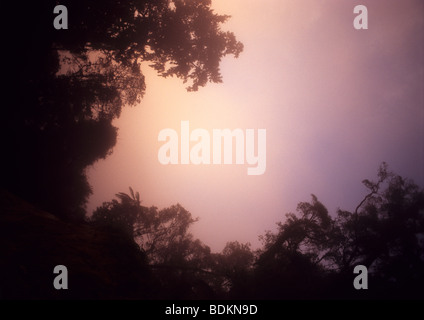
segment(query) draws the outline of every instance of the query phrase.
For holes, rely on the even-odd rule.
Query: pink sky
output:
[[[146,94],[139,107],[125,108],[115,125],[119,127],[118,141],[111,156],[97,163],[88,171],[94,194],[90,199],[89,210],[113,198],[117,192],[127,192],[129,186],[140,192],[144,205],[162,208],[178,202],[200,219],[192,229],[195,236],[216,251],[221,251],[227,241],[251,242],[254,247],[260,246],[257,237],[266,230],[275,228],[275,222],[284,220],[284,213],[295,211],[298,201],[309,201],[313,192],[333,215],[338,207],[352,211],[367,191],[360,182],[366,178],[373,179],[381,162],[386,161],[391,169],[424,185],[424,4],[421,0],[372,0],[367,1],[335,0],[270,0],[266,1],[244,0],[213,0],[213,8],[219,13],[233,16],[222,28],[234,32],[245,48],[239,59],[225,58],[222,63],[223,84],[211,84],[195,93],[188,93],[181,80],[160,78],[146,66],[145,70],[147,89]],[[172,128],[179,132],[181,120],[189,120],[191,129],[202,128],[211,132],[216,128],[267,129],[267,168],[264,175],[250,176],[246,174],[248,165],[161,165],[158,160],[158,150],[163,143],[157,141],[158,133],[165,128]],[[368,6],[369,30],[354,30],[353,25],[353,8],[359,4]]]

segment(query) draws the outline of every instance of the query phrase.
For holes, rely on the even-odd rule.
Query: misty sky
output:
[[[284,221],[285,213],[295,211],[298,202],[310,200],[313,192],[333,215],[338,207],[352,211],[367,192],[361,181],[366,178],[374,179],[381,161],[386,161],[393,171],[424,186],[424,1],[420,0],[300,0],[213,0],[213,6],[217,13],[233,16],[222,28],[232,31],[244,45],[244,51],[237,60],[232,57],[223,59],[221,67],[224,83],[211,84],[195,93],[188,93],[180,79],[160,78],[147,65],[143,71],[146,76],[146,95],[139,106],[124,109],[120,118],[113,123],[119,128],[119,136],[112,155],[92,166],[88,172],[93,191],[88,210],[92,210],[104,201],[110,201],[117,192],[128,192],[129,186],[140,192],[143,205],[162,208],[179,203],[201,220],[191,229],[196,236],[215,251],[221,251],[227,241],[251,242],[254,248],[259,246],[258,235],[269,229],[274,230],[276,221]],[[248,165],[161,165],[158,160],[158,151],[163,142],[158,142],[158,133],[165,128],[173,128],[179,133],[181,120],[189,120],[191,129],[202,128],[210,132],[214,129],[267,129],[267,168],[264,175],[250,176],[246,173]],[[367,6],[369,18],[368,30],[355,30],[353,8],[359,4]]]

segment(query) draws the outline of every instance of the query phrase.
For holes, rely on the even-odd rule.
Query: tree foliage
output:
[[[250,243],[240,243],[237,241],[228,242],[222,251],[223,252],[213,254],[211,270],[221,276],[214,279],[213,286],[223,296],[230,298],[248,298],[252,296],[251,288],[253,271],[253,263],[255,259],[254,251],[252,252]]]
[[[151,264],[160,265],[168,265],[181,266],[190,265],[190,267],[202,267],[204,254],[210,254],[210,249],[199,241],[194,239],[192,234],[188,231],[190,226],[199,219],[192,217],[191,213],[179,204],[159,210],[155,207],[146,207],[141,205],[139,193],[134,193],[130,187],[130,195],[122,192],[116,195],[118,199],[114,199],[110,202],[105,202],[93,212],[91,219],[95,224],[116,229],[119,229],[133,239],[138,244],[140,248],[148,257]]]
[[[228,242],[221,252],[215,253],[190,233],[190,228],[197,220],[179,204],[160,210],[155,207],[148,208],[141,205],[139,194],[130,189],[130,194],[118,193],[116,199],[105,203],[95,211],[92,220],[96,223],[120,228],[137,242],[141,250],[145,252],[158,282],[165,292],[162,297],[192,299],[196,298],[263,299],[370,298],[423,298],[422,289],[424,282],[424,190],[411,181],[389,171],[384,162],[378,172],[376,181],[364,180],[363,184],[368,191],[352,212],[340,209],[332,216],[314,194],[309,202],[302,202],[298,204],[296,213],[288,213],[284,222],[278,222],[276,232],[268,231],[262,237],[263,247],[253,252],[249,243],[244,244],[237,241]],[[359,264],[368,268],[371,290],[360,292],[353,289],[353,268]]]
[[[155,272],[159,285],[167,290],[167,298],[195,297],[200,292],[210,298],[213,291],[210,286],[215,276],[211,272],[210,268],[212,259],[210,248],[197,239],[189,232],[189,227],[198,220],[193,218],[190,212],[178,204],[159,210],[155,207],[146,207],[141,205],[139,194],[130,189],[130,194],[120,193],[116,195],[118,199],[114,199],[110,202],[106,202],[95,210],[91,218],[92,223],[97,226],[106,227],[112,230],[119,230],[138,244],[139,248],[147,257],[149,265]]]
[[[187,83],[189,91],[194,91],[210,82],[222,82],[219,66],[222,57],[229,55],[238,56],[244,47],[236,39],[233,33],[220,30],[228,16],[216,14],[211,8],[211,0],[139,0],[121,1],[103,0],[63,0],[60,4],[66,6],[69,14],[67,30],[56,30],[52,23],[54,18],[53,9],[58,3],[52,0],[41,2],[25,1],[13,4],[8,2],[2,12],[20,13],[18,24],[7,17],[3,20],[7,26],[14,26],[13,37],[7,34],[5,40],[8,45],[5,74],[8,81],[6,90],[9,99],[2,127],[3,133],[8,138],[5,144],[6,157],[2,157],[1,184],[7,189],[59,216],[71,218],[82,218],[85,213],[85,204],[91,191],[85,171],[88,166],[110,154],[116,142],[117,130],[112,124],[113,119],[119,117],[124,106],[134,106],[140,102],[146,89],[142,68],[151,65],[162,77],[175,76]]]
[[[377,288],[373,292],[378,296],[395,297],[420,296],[420,288],[424,282],[424,191],[413,182],[388,171],[387,165],[383,163],[379,168],[377,181],[364,180],[363,183],[369,191],[353,212],[339,209],[335,218],[330,217],[327,210],[313,194],[311,203],[299,203],[298,208],[298,215],[288,214],[285,223],[278,223],[278,233],[267,232],[262,238],[264,246],[259,255],[256,271],[260,294],[269,294],[281,297],[292,297],[297,296],[307,297],[311,294],[318,296],[324,294],[322,290],[327,287],[326,295],[331,296],[330,288],[340,291],[340,279],[346,293],[351,281],[353,268],[357,265],[366,265]],[[303,281],[308,278],[309,286]],[[298,290],[308,288],[307,292]]]

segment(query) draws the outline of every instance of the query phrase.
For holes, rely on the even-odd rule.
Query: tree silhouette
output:
[[[297,210],[301,217],[298,217],[292,213],[286,214],[286,221],[283,225],[281,222],[277,223],[279,231],[277,235],[269,233],[262,237],[267,254],[272,255],[282,248],[290,252],[298,252],[307,256],[317,264],[326,258],[326,252],[331,241],[333,223],[328,211],[322,203],[318,201],[316,196],[312,194],[312,203],[302,202],[298,204]]]
[[[264,248],[260,252],[256,265],[256,283],[259,294],[265,297],[276,297],[285,299],[306,298],[314,298],[325,286],[322,278],[325,269],[329,267],[327,259],[332,250],[334,231],[334,223],[325,206],[318,200],[316,196],[312,194],[312,202],[300,202],[297,207],[297,215],[292,213],[286,214],[286,221],[277,223],[278,229],[277,233],[268,232],[259,238],[263,241]]]
[[[193,236],[188,231],[189,227],[198,220],[193,218],[190,213],[179,204],[160,210],[153,206],[149,208],[141,205],[140,197],[138,192],[134,193],[130,186],[130,195],[122,192],[115,196],[119,199],[114,199],[110,202],[105,202],[92,213],[91,221],[98,225],[111,227],[123,231],[137,242],[141,250],[145,252],[152,264],[173,265],[182,265],[188,261],[193,261],[197,259],[196,254],[200,252],[201,243],[193,240]],[[201,259],[197,262],[201,263]]]
[[[119,200],[114,199],[110,202],[105,202],[93,212],[91,219],[95,224],[119,229],[133,238],[143,252],[149,257],[150,263],[158,265],[171,265],[175,266],[182,265],[189,261],[193,268],[194,265],[200,267],[202,260],[199,256],[203,249],[210,253],[210,249],[206,247],[197,240],[193,240],[192,234],[188,232],[189,227],[198,220],[193,218],[190,213],[179,204],[159,210],[155,207],[146,207],[141,205],[139,192],[134,193],[130,186],[130,195],[121,192],[116,195]]]
[[[264,244],[255,265],[255,274],[256,292],[260,298],[312,298],[335,297],[356,298],[360,297],[387,298],[423,298],[422,288],[424,280],[424,191],[413,182],[388,171],[387,164],[383,163],[378,172],[376,182],[366,180],[362,181],[369,191],[353,212],[338,210],[336,218],[332,218],[324,207],[313,194],[311,203],[302,202],[298,206],[298,215],[289,213],[284,223],[278,223],[278,233],[268,232],[261,237]],[[373,286],[369,293],[360,295],[352,289],[352,271],[357,264],[367,266]]]
[[[4,256],[0,263],[2,271],[1,282],[7,298],[59,297],[51,288],[51,265],[63,260],[74,272],[74,288],[68,298],[94,297],[144,299],[365,299],[423,299],[424,269],[424,190],[411,181],[389,171],[383,162],[378,172],[376,181],[363,180],[368,192],[352,212],[339,209],[333,217],[315,195],[310,202],[299,202],[296,214],[287,214],[285,222],[279,222],[276,232],[269,231],[262,236],[263,248],[253,252],[248,243],[228,242],[221,253],[211,253],[211,249],[190,233],[190,228],[196,220],[179,204],[163,209],[142,206],[139,193],[130,188],[129,193],[118,193],[115,198],[96,209],[90,222],[76,223],[61,220],[44,211],[38,209],[7,192],[2,192],[0,197],[1,239],[0,243]],[[353,286],[353,268],[363,264],[368,270],[369,290],[355,290]],[[40,277],[49,284],[45,286],[40,285]]]
[[[234,298],[238,299],[243,298],[252,298],[253,296],[252,288],[253,284],[253,263],[255,259],[255,256],[250,247],[250,243],[243,244],[237,241],[229,242],[228,241],[221,253],[216,253],[212,255],[213,259],[211,271],[221,276],[213,279],[212,285],[221,296],[228,298]]]
[[[224,55],[231,54],[237,57],[244,47],[237,41],[233,33],[220,31],[220,25],[230,17],[223,15],[218,15],[213,12],[210,0],[136,0],[119,3],[111,0],[103,1],[91,1],[69,1],[69,10],[80,13],[70,21],[77,33],[69,33],[69,37],[56,37],[55,42],[57,47],[70,50],[74,53],[101,52],[109,59],[120,65],[135,66],[146,60],[163,76],[176,76],[189,83],[189,90],[197,90],[199,86],[204,86],[208,81],[221,82],[221,76],[219,70],[219,62]]]
[[[424,283],[424,191],[417,186],[414,182],[388,171],[387,166],[384,162],[379,169],[377,182],[366,180],[362,181],[369,191],[353,213],[339,210],[337,220],[337,224],[340,230],[338,238],[339,246],[334,248],[334,257],[341,273],[346,272],[355,265],[361,264],[366,266],[378,285],[378,293],[390,297],[424,297],[421,289]]]
[[[167,298],[194,298],[198,295],[209,298],[213,295],[212,284],[216,276],[212,271],[211,266],[212,260],[210,248],[197,239],[187,230],[197,219],[192,218],[191,214],[179,204],[160,210],[155,207],[145,207],[141,205],[139,194],[130,189],[130,194],[120,193],[116,195],[118,199],[114,199],[110,202],[106,202],[95,210],[91,219],[93,224],[102,227],[106,227],[112,230],[119,230],[136,242],[142,252],[146,255],[150,267],[154,272],[159,287],[163,288],[162,295]]]
[[[8,45],[5,73],[8,83],[5,91],[11,103],[7,105],[2,128],[4,136],[8,137],[4,145],[6,156],[2,158],[1,182],[3,187],[57,215],[69,218],[82,218],[85,213],[85,204],[91,191],[85,172],[87,167],[110,153],[116,142],[117,130],[112,124],[113,119],[119,117],[123,106],[133,106],[140,102],[146,87],[141,67],[143,63],[151,65],[162,77],[175,76],[188,83],[188,90],[195,90],[209,82],[222,82],[219,67],[220,59],[226,55],[238,56],[244,46],[235,39],[234,33],[221,31],[221,24],[229,17],[213,13],[210,1],[198,0],[191,1],[139,0],[122,2],[109,0],[61,1],[69,10],[69,30],[55,30],[52,23],[54,18],[53,9],[58,1],[49,0],[42,3],[30,1],[7,3],[4,12],[20,12],[19,24],[14,22],[14,17],[5,17],[5,23],[15,27],[13,36],[6,35],[5,41]]]
[[[130,195],[121,192],[115,195],[119,200],[114,199],[110,202],[105,202],[93,212],[93,214],[90,220],[100,226],[119,230],[129,238],[134,239],[134,226],[138,219],[144,217],[146,210],[141,205],[139,193],[134,193],[130,186]]]

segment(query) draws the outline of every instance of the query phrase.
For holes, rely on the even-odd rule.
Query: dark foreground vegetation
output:
[[[424,271],[424,192],[413,183],[389,172],[384,164],[380,168],[377,181],[363,180],[369,191],[353,212],[339,210],[333,217],[313,194],[311,201],[299,203],[296,213],[289,213],[274,232],[269,231],[262,236],[263,246],[258,250],[252,250],[249,244],[229,241],[221,253],[216,253],[189,232],[189,228],[196,220],[179,204],[161,210],[141,206],[138,193],[118,193],[117,198],[100,206],[87,221],[75,222],[65,221],[35,207],[6,192],[2,192],[0,223],[0,247],[2,254],[0,265],[1,298],[12,299],[198,299],[423,299]],[[53,269],[55,265],[65,265],[69,271],[69,290],[55,290],[52,284],[54,278]],[[368,270],[368,290],[356,290],[353,286],[354,275],[353,270],[356,265],[365,265]]]

